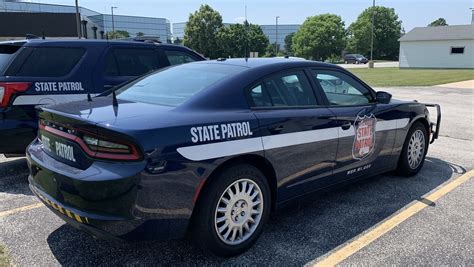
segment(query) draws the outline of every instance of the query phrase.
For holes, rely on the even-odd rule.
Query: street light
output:
[[[114,21],[114,14],[113,10],[118,8],[114,6],[111,6],[111,10],[112,26],[112,30],[113,34],[115,32]]]
[[[77,33],[79,39],[80,39],[82,35],[81,28],[81,22],[79,10],[78,0],[75,0],[76,17],[76,21]]]
[[[276,32],[275,47],[275,56],[279,55],[278,54],[278,20],[280,17],[281,16],[276,16]]]

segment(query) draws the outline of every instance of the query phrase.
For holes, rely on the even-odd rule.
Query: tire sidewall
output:
[[[405,176],[412,176],[418,173],[424,164],[425,158],[427,154],[429,145],[429,138],[428,133],[426,129],[423,124],[419,122],[415,122],[410,129],[405,140],[399,161],[398,168],[399,173]],[[408,148],[409,142],[414,132],[418,131],[416,130],[421,130],[424,136],[425,142],[424,153],[422,157],[421,163],[414,169],[410,167],[408,160]]]
[[[256,168],[250,165],[236,165],[224,171],[217,176],[201,194],[204,197],[198,202],[199,207],[196,221],[197,225],[196,230],[199,231],[195,237],[200,239],[196,240],[205,251],[221,257],[228,257],[240,254],[252,246],[256,241],[260,235],[269,216],[271,208],[271,197],[268,182],[264,175]],[[229,245],[223,242],[219,237],[215,229],[214,220],[217,204],[224,191],[234,182],[243,178],[251,180],[259,186],[263,197],[263,214],[258,226],[252,236],[243,242],[237,245]]]

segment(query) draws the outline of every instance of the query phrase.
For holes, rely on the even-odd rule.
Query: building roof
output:
[[[474,39],[474,25],[456,25],[452,26],[443,26],[421,27],[417,27],[413,29],[400,38],[399,41],[403,42],[406,41],[425,41],[448,40],[459,40]]]

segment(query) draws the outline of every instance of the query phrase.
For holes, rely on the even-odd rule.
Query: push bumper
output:
[[[429,107],[436,108],[437,114],[437,116],[436,123],[431,122],[430,125],[431,138],[430,139],[430,144],[434,143],[435,140],[438,139],[439,135],[441,119],[441,109],[439,104],[425,104],[427,103],[423,104],[427,107]]]

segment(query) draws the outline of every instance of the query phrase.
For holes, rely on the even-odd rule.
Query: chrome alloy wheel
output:
[[[424,155],[425,149],[425,137],[422,131],[420,130],[416,130],[412,135],[409,141],[408,148],[408,162],[411,169],[415,169],[419,166],[422,161]]]
[[[238,245],[251,237],[258,226],[263,214],[263,210],[264,206],[262,192],[260,188],[254,181],[247,179],[240,179],[231,184],[224,192],[221,196],[217,204],[215,215],[215,229],[220,239],[225,243],[229,245]]]

